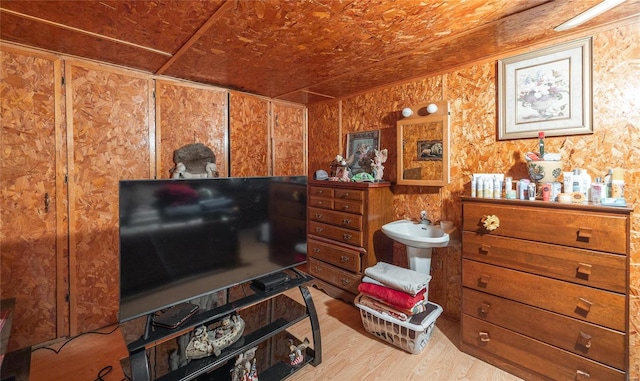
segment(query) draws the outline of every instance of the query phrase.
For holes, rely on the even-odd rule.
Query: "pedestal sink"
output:
[[[434,226],[415,222],[410,220],[399,220],[381,226],[383,233],[394,240],[407,246],[407,258],[410,269],[421,273],[430,274],[432,248],[437,247],[445,247],[450,245],[450,234],[455,232],[455,228],[445,231],[438,226]]]

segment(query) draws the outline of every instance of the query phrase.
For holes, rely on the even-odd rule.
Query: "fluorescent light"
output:
[[[555,31],[562,31],[570,29],[582,24],[601,14],[614,7],[626,1],[627,0],[605,0],[600,3],[596,5],[582,13],[554,28]]]

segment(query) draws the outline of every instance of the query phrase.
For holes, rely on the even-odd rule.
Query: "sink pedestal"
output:
[[[406,246],[408,266],[411,270],[417,271],[417,272],[430,275],[431,264],[432,254],[432,248],[417,248],[409,246]]]

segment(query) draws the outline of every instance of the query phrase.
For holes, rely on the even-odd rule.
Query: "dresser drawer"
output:
[[[364,201],[364,191],[359,190],[345,189],[335,189],[334,192],[334,197],[337,201],[338,200]]]
[[[597,212],[586,213],[575,210],[559,210],[547,208],[475,203],[464,203],[463,226],[466,231],[552,243],[575,247],[616,253],[626,255],[629,238],[627,231],[628,218],[624,216]],[[491,232],[486,231],[480,221],[486,215],[496,215],[500,221],[499,227]]]
[[[463,257],[465,258],[546,276],[621,293],[626,293],[626,257],[618,255],[528,241],[466,231],[463,234]]]
[[[358,251],[318,241],[313,239],[308,239],[308,253],[310,257],[318,259],[324,262],[329,263],[349,271],[359,273],[362,271],[361,264],[361,253]]]
[[[355,230],[363,230],[363,220],[361,215],[357,215],[346,213],[326,210],[318,208],[309,208],[309,219],[313,221],[325,223]]]
[[[328,209],[332,210],[334,207],[334,201],[332,198],[310,197],[309,196],[308,205],[310,207],[314,207],[319,208]]]
[[[364,204],[360,201],[343,200],[335,199],[334,202],[334,209],[337,211],[352,213],[362,215],[364,210]]]
[[[338,227],[331,225],[319,223],[314,221],[309,221],[309,234],[311,234],[327,238],[350,245],[362,247],[363,245],[363,236],[362,232]]]
[[[315,277],[340,288],[348,291],[354,294],[358,294],[358,286],[361,280],[361,276],[356,274],[345,271],[326,263],[317,260],[313,258],[309,258],[309,271],[311,275]]]
[[[309,197],[316,197],[333,198],[334,196],[334,189],[332,188],[310,186],[309,189]]]
[[[462,318],[463,332],[462,340],[465,344],[492,355],[498,356],[516,365],[525,367],[548,379],[562,381],[591,380],[622,381],[626,378],[623,372],[588,359],[494,325],[464,314]]]
[[[578,319],[605,326],[620,331],[625,331],[626,323],[626,308],[625,295],[565,282],[557,280],[473,261],[463,258],[462,273],[463,286],[539,307]]]
[[[624,333],[604,328],[582,321],[485,293],[465,288],[463,292],[463,313],[521,334],[620,369],[625,369],[625,337]]]

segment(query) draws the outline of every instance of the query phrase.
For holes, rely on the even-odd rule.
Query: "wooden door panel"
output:
[[[65,335],[66,330],[58,325],[58,318],[64,323],[64,315],[57,312],[57,299],[58,249],[63,250],[57,246],[58,234],[57,210],[65,196],[56,192],[56,109],[59,105],[55,95],[60,79],[60,62],[50,57],[31,55],[27,53],[3,48],[1,53],[0,91],[1,149],[0,170],[0,210],[2,233],[0,237],[0,298],[16,298],[12,330],[8,347],[9,351],[56,338],[58,329]]]
[[[66,70],[67,92],[67,121],[70,145],[69,162],[70,179],[69,188],[70,219],[71,317],[71,334],[89,331],[116,322],[119,303],[118,212],[118,188],[120,179],[142,179],[150,177],[149,107],[150,81],[148,77],[99,67],[68,64]]]
[[[266,176],[271,174],[269,163],[270,152],[269,145],[268,101],[262,98],[241,93],[231,92],[229,111],[229,139],[230,173],[231,177]]]
[[[227,91],[165,81],[156,81],[156,123],[160,132],[157,137],[159,157],[157,178],[170,178],[171,170],[175,165],[173,158],[174,151],[188,144],[201,143],[208,147],[215,153],[217,170],[220,177],[228,177],[227,149],[228,145],[227,110]]]

